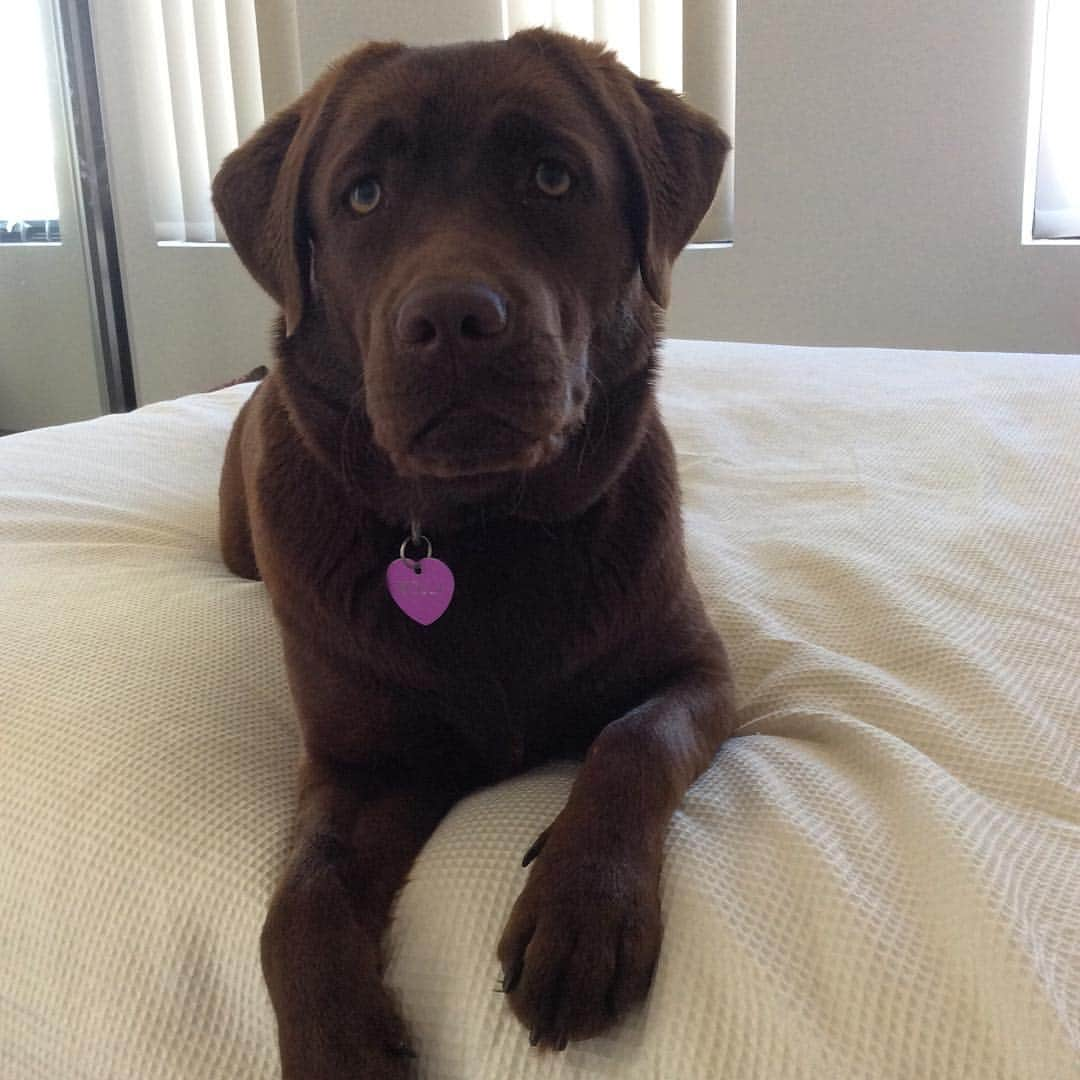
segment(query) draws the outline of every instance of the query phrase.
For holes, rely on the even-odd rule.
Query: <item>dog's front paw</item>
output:
[[[661,928],[658,892],[658,868],[640,853],[618,856],[578,850],[558,842],[547,832],[529,854],[538,854],[527,884],[516,902],[497,950],[503,970],[503,988],[514,1012],[530,1031],[530,1042],[563,1050],[571,1039],[589,1038],[607,1028],[648,991],[660,946]]]

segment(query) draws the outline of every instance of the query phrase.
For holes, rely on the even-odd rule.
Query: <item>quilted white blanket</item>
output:
[[[1080,357],[920,353],[670,342],[663,385],[664,410],[680,453],[692,567],[735,662],[742,728],[687,797],[671,828],[663,892],[666,940],[649,1001],[620,1030],[557,1054],[534,1051],[497,992],[497,934],[524,877],[519,857],[561,805],[575,768],[562,762],[469,798],[438,829],[399,900],[388,969],[415,1034],[422,1077],[441,1080],[795,1078],[1080,1078]],[[5,1080],[274,1078],[273,1018],[259,976],[256,945],[264,906],[289,844],[298,740],[272,617],[261,585],[230,577],[215,552],[217,474],[228,427],[248,388],[233,388],[99,420],[0,439],[0,1074]]]

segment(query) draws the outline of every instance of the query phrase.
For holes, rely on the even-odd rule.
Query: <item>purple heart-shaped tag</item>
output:
[[[453,574],[448,566],[438,558],[426,557],[419,560],[408,560],[400,558],[389,565],[386,574],[387,587],[393,600],[401,610],[413,620],[423,625],[430,625],[443,615],[451,602],[455,585]]]

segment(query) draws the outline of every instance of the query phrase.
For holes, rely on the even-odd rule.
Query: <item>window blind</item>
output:
[[[146,116],[153,118],[147,136],[158,239],[162,241],[213,242],[225,239],[210,202],[210,182],[223,157],[258,126],[262,119],[293,99],[301,90],[296,0],[159,0],[136,5],[137,39],[148,70],[144,78]],[[734,0],[500,0],[485,0],[495,6],[492,14],[505,37],[523,28],[542,25],[607,43],[632,70],[684,94],[691,103],[715,116],[730,136],[734,126]],[[717,200],[694,240],[701,242],[732,239],[733,173],[729,162]],[[356,19],[362,25],[362,3]]]
[[[158,240],[211,243],[225,238],[210,201],[210,182],[223,157],[258,127],[264,118],[293,99],[300,91],[300,70],[296,26],[295,0],[162,0],[157,4],[142,4],[135,33],[146,64],[159,75],[144,80],[152,100],[146,103],[146,114],[154,119],[147,134]]]
[[[1080,0],[1045,0],[1045,20],[1036,29],[1036,34],[1043,33],[1041,84],[1036,71],[1035,92],[1042,95],[1038,115],[1038,137],[1032,233],[1034,239],[1080,238],[1080,66],[1076,63],[1080,53]]]

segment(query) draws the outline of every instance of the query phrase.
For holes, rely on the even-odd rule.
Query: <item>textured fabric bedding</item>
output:
[[[519,857],[564,801],[575,766],[559,762],[461,802],[429,842],[398,902],[387,971],[413,1028],[422,1078],[457,1080],[528,1078],[1080,1078],[1080,357],[921,353],[670,342],[662,385],[664,410],[680,455],[688,545],[695,574],[735,662],[741,726],[673,820],[663,885],[665,944],[650,999],[621,1029],[558,1054],[535,1052],[496,991],[495,941],[524,876]],[[95,421],[0,439],[0,1077],[9,1080],[276,1077],[273,1017],[258,974],[257,939],[264,908],[290,841],[298,738],[271,613],[261,585],[230,577],[215,551],[217,475],[228,427],[250,387],[236,387]]]

